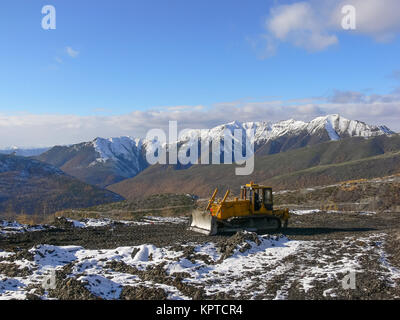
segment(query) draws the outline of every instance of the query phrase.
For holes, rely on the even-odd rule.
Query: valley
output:
[[[149,166],[145,161],[147,141],[126,137],[96,140],[71,146],[56,146],[39,155],[24,157],[13,154],[0,154],[0,299],[121,300],[141,299],[196,300],[246,299],[255,300],[400,299],[400,137],[385,127],[375,127],[331,115],[307,123],[288,120],[277,124],[233,123],[210,129],[205,141],[218,136],[226,129],[256,127],[255,171],[249,176],[235,176],[234,164],[206,165],[157,164]],[[204,209],[214,188],[219,188],[218,199],[228,189],[232,190],[228,201],[239,195],[239,185],[253,181],[273,187],[274,208],[288,208],[291,216],[288,227],[275,231],[257,233],[244,231],[207,236],[187,230],[192,210]]]

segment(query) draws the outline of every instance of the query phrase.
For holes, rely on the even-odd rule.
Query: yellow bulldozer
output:
[[[229,189],[222,200],[215,201],[218,190],[217,188],[211,197],[205,210],[195,210],[192,214],[189,226],[189,230],[208,235],[214,235],[222,233],[228,233],[243,230],[258,232],[278,230],[282,227],[287,227],[290,215],[288,209],[273,209],[273,199],[272,188],[256,184],[252,182],[241,187],[240,198],[227,200],[230,193]]]

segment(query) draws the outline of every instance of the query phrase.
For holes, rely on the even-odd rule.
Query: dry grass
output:
[[[46,215],[32,214],[34,215],[13,213],[7,212],[9,213],[4,213],[0,214],[0,219],[6,220],[9,221],[15,221],[21,224],[30,225],[30,226],[42,224],[51,224],[53,223],[55,219],[55,215],[54,214]]]

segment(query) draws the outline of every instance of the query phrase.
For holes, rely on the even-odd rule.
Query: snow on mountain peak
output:
[[[355,120],[350,120],[343,117],[338,114],[333,114],[325,116],[316,118],[309,122],[308,129],[310,133],[316,132],[315,131],[324,127],[332,140],[338,140],[344,137],[364,137],[366,138],[386,134],[393,134],[394,132],[384,126],[379,126],[369,125],[361,121]]]
[[[138,158],[140,150],[143,144],[143,140],[138,138],[134,138],[127,136],[122,136],[124,137],[110,138],[106,139],[102,138],[97,138],[92,142],[93,146],[100,156],[97,160],[99,162],[105,162],[109,159],[114,159],[119,157],[123,157],[127,160],[135,160]]]
[[[331,114],[315,118],[309,122],[300,121],[292,119],[280,121],[275,123],[262,121],[258,122],[241,122],[237,120],[208,129],[194,129],[184,130],[180,135],[178,141],[183,143],[196,137],[200,137],[202,141],[211,141],[222,139],[226,131],[233,136],[235,130],[239,129],[247,133],[254,128],[254,143],[257,144],[265,143],[283,136],[290,135],[294,135],[303,133],[314,134],[326,132],[331,140],[335,141],[348,137],[364,137],[366,138],[381,135],[389,135],[395,133],[385,126],[378,126],[368,125],[363,122],[356,120],[350,120],[343,117],[338,114]],[[92,142],[93,146],[99,155],[97,162],[105,162],[110,159],[113,160],[123,159],[134,162],[138,162],[143,148],[146,150],[151,143],[144,139],[128,137],[119,137],[117,138],[97,138]]]
[[[338,114],[331,114],[324,116],[318,117],[308,122],[301,121],[292,119],[281,121],[275,123],[267,122],[245,122],[233,121],[229,123],[217,126],[211,129],[199,130],[187,130],[180,138],[181,142],[187,141],[197,135],[204,141],[211,141],[217,139],[222,139],[226,130],[232,134],[237,129],[247,132],[252,129],[255,129],[254,142],[256,144],[264,143],[286,135],[295,135],[305,131],[309,134],[316,134],[319,132],[326,132],[331,140],[336,141],[348,137],[362,137],[366,138],[381,135],[389,135],[395,133],[385,126],[378,126],[368,125],[363,122],[356,120],[350,120],[343,117]]]

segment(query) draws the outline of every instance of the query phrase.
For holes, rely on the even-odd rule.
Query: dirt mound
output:
[[[194,246],[188,245],[175,244],[175,245],[170,247],[170,249],[178,252],[182,252],[182,255],[174,259],[178,261],[183,258],[187,259],[189,261],[194,264],[197,260],[203,261],[205,263],[209,265],[211,265],[215,263],[208,255],[197,253]]]
[[[106,264],[106,267],[111,269],[117,272],[120,272],[138,275],[142,281],[148,281],[152,282],[156,284],[163,284],[176,287],[182,294],[196,300],[203,299],[205,296],[204,290],[195,286],[183,282],[183,276],[188,276],[186,275],[178,274],[168,275],[164,268],[165,262],[161,263],[157,265],[150,266],[145,270],[138,270],[137,268],[128,265],[122,261],[116,261],[114,260]],[[132,291],[134,297],[137,291]],[[151,296],[155,292],[150,292]],[[121,299],[123,298],[121,295]]]
[[[25,259],[29,261],[34,261],[34,254],[25,249],[20,249],[22,250],[17,251],[15,255],[12,256],[13,261],[14,260],[18,260]]]
[[[259,237],[255,232],[240,231],[235,234],[224,241],[221,241],[218,245],[218,249],[221,254],[220,262],[228,258],[234,254],[237,249],[241,252],[244,252],[250,249],[251,245],[247,241],[254,243],[258,246],[261,242]]]
[[[133,266],[131,266],[122,261],[119,261],[113,260],[111,261],[106,263],[106,267],[111,269],[116,272],[126,273],[134,275],[136,275],[140,274],[140,270]]]
[[[3,261],[15,262],[13,261],[15,261],[24,259],[30,261],[34,261],[34,254],[28,250],[26,249],[22,249],[16,248],[13,250],[15,254],[11,255],[8,257],[3,259]]]
[[[72,277],[68,277],[68,273],[69,275],[74,264],[68,264],[61,270],[56,271],[56,289],[49,289],[49,297],[56,298],[60,300],[99,300],[100,298],[93,295],[85,286],[87,283],[78,280]]]
[[[32,271],[28,268],[27,267],[20,269],[21,268],[17,265],[12,263],[1,263],[0,266],[0,274],[2,274],[8,277],[23,277],[28,276],[32,274]]]
[[[73,228],[74,226],[73,222],[69,221],[68,220],[67,218],[63,217],[57,217],[54,222],[53,225],[59,228]]]

